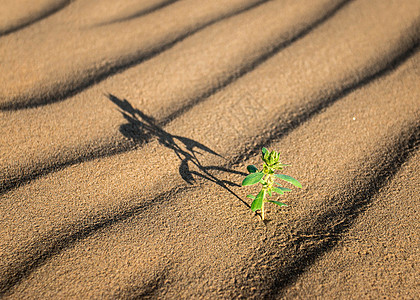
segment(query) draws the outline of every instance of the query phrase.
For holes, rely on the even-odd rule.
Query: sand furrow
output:
[[[96,26],[89,28],[78,28],[74,26],[69,31],[67,27],[63,26],[33,35],[33,31],[38,32],[36,27],[9,36],[3,37],[0,46],[0,54],[2,67],[10,72],[0,74],[0,85],[2,92],[0,96],[0,108],[4,110],[24,108],[54,102],[67,97],[105,78],[110,75],[142,61],[166,49],[182,39],[203,28],[224,18],[237,14],[264,1],[252,0],[215,1],[200,3],[190,0],[180,1],[142,17],[119,23],[115,23],[105,26]],[[55,24],[44,24],[51,27]],[[180,19],[179,15],[186,16]],[[54,16],[59,20],[59,15]],[[96,41],[91,44],[90,40]]]
[[[259,103],[243,103],[243,87],[249,86],[249,81],[258,86],[255,73],[260,77],[263,69],[267,72],[286,66],[280,61],[286,58],[280,56],[259,68],[214,97],[196,107],[163,129],[155,126],[146,119],[141,119],[141,112],[126,110],[126,120],[134,119],[130,125],[149,130],[158,139],[140,150],[71,167],[41,179],[17,190],[5,194],[1,200],[1,208],[5,217],[2,226],[2,264],[7,280],[20,275],[6,266],[24,261],[28,254],[41,257],[48,252],[48,243],[43,243],[35,250],[24,248],[42,239],[51,242],[64,236],[71,236],[87,227],[86,223],[100,223],[104,216],[120,215],[131,208],[144,205],[144,201],[153,197],[153,190],[169,191],[175,187],[186,186],[179,174],[185,178],[195,175],[211,176],[205,172],[209,166],[221,166],[226,162],[210,152],[209,147],[231,159],[244,147],[244,138],[254,138],[266,130],[267,123],[258,128],[259,116],[256,110],[254,118],[244,123],[240,111],[231,108],[249,109],[249,105],[260,105],[269,104],[273,111],[262,110],[259,115],[270,117],[274,114],[282,114],[284,126],[290,122],[302,106],[309,109],[320,101],[340,94],[347,82],[341,82],[341,88],[324,92],[323,87],[333,85],[336,79],[353,77],[354,82],[360,82],[359,74],[368,74],[375,71],[366,66],[366,61],[359,62],[363,65],[354,71],[352,61],[340,70],[335,70],[334,77],[328,71],[322,82],[312,81],[318,94],[310,88],[292,103],[285,102],[278,98],[273,102],[273,94],[259,88],[251,99],[259,99]],[[405,107],[399,108],[397,102],[386,103],[398,96],[399,86],[381,94],[380,86],[378,99],[366,104],[377,105],[381,110],[367,109],[368,113],[373,111],[374,115],[367,117],[366,122],[376,120],[374,124],[380,131],[375,133],[369,123],[360,124],[361,128],[370,128],[365,133],[377,138],[363,139],[374,144],[360,148],[373,154],[382,149],[393,150],[377,141],[389,140],[387,134],[395,128],[397,137],[403,130],[405,123],[412,124],[416,119],[417,95],[418,69],[410,70],[418,60],[416,56],[409,58],[385,86],[401,83],[408,96],[404,99]],[[293,149],[299,153],[300,149],[311,149],[314,141],[305,136]],[[305,203],[298,203],[302,209],[317,207],[317,199],[305,198]],[[390,57],[378,57],[372,64],[381,67],[393,61]],[[365,156],[355,149],[343,158],[358,161],[354,153]],[[280,85],[269,85],[275,94],[280,87],[286,89],[284,82],[278,78]],[[320,59],[328,45],[318,53],[313,53],[311,59]],[[336,123],[333,127],[337,132],[337,138],[330,138],[333,142],[343,135]],[[344,127],[344,132],[356,134],[358,129]],[[305,49],[310,41],[301,40],[297,45]],[[327,24],[317,34],[330,34]],[[398,53],[392,43],[386,53]],[[343,152],[343,145],[333,145],[329,147]],[[206,124],[202,124],[203,116],[212,113]],[[371,45],[358,48],[369,53]],[[359,6],[349,6],[347,11],[358,10]],[[221,139],[222,133],[230,135],[231,139]],[[247,126],[248,132],[236,129],[241,126]],[[148,176],[158,176],[160,180],[150,180]],[[230,127],[223,126],[222,120],[227,120]],[[203,152],[199,160],[193,155],[198,155],[197,151]],[[343,180],[337,175],[336,186]],[[365,54],[364,59],[371,61],[372,57]],[[335,161],[332,166],[346,165]],[[301,80],[302,76],[297,72],[296,79]],[[373,118],[378,113],[382,119]],[[378,105],[381,98],[385,103]],[[337,29],[338,24],[333,24],[333,28]],[[363,6],[366,2],[356,2]],[[357,39],[353,42],[360,46]],[[360,26],[366,29],[366,23]],[[123,182],[124,190],[119,186]]]
[[[420,57],[418,53],[394,72],[346,96],[280,140],[270,144],[270,148],[281,149],[285,162],[293,162],[294,167],[287,173],[300,179],[305,188],[301,193],[285,197],[290,207],[277,215],[273,206],[268,216],[272,221],[265,226],[257,217],[253,218],[248,208],[227,190],[205,180],[199,180],[201,185],[156,198],[134,213],[122,218],[129,210],[120,207],[120,212],[108,210],[99,217],[86,221],[92,225],[99,222],[107,214],[116,213],[109,223],[75,239],[71,246],[62,248],[58,253],[53,253],[15,287],[11,296],[18,298],[26,293],[37,296],[39,291],[46,297],[70,297],[77,292],[86,297],[97,295],[110,297],[152,293],[157,297],[228,297],[273,295],[288,282],[303,272],[308,264],[333,244],[370,201],[372,197],[387,181],[385,175],[395,174],[419,142],[419,107],[417,101],[420,94],[418,64]],[[242,179],[234,174],[216,172],[215,176],[221,180],[238,182]],[[143,197],[142,190],[133,193],[129,206]],[[238,195],[245,195],[249,190],[233,188]],[[42,245],[50,245],[44,241],[38,250],[42,253]],[[255,157],[245,163],[256,163]],[[203,170],[199,168],[195,172],[203,174]],[[54,241],[53,235],[46,241]],[[68,211],[63,206],[60,211]],[[401,108],[400,101],[406,104]]]
[[[326,253],[298,279],[295,284],[282,292],[281,296],[286,299],[293,298],[349,298],[362,297],[378,298],[385,296],[395,299],[409,299],[419,294],[418,283],[418,264],[420,237],[418,206],[418,199],[420,183],[417,175],[420,164],[420,153],[418,149],[401,168],[391,181],[370,199],[367,207],[355,221],[353,225],[339,240],[337,247]],[[400,163],[404,160],[399,158]]]
[[[401,5],[400,1],[358,0],[350,3],[312,31],[207,99],[196,104],[163,126],[121,90],[110,99],[103,98],[112,106],[99,107],[93,114],[99,114],[111,107],[120,118],[118,132],[135,143],[142,143],[146,137],[150,140],[132,151],[82,162],[48,174],[0,196],[0,294],[12,298],[22,298],[25,294],[37,298],[115,298],[150,296],[164,298],[193,298],[280,297],[288,286],[298,280],[319,257],[331,250],[369,205],[374,204],[377,195],[416,149],[420,140],[419,69],[420,53],[418,49],[420,2],[412,0]],[[267,215],[271,221],[264,225],[250,210],[243,196],[254,189],[237,188],[246,165],[232,167],[236,163],[256,163],[259,159],[253,155],[262,143],[281,151],[284,161],[294,165],[287,173],[299,179],[305,187],[302,191],[284,196],[289,208],[270,207]],[[39,125],[49,117],[49,106],[37,108]],[[73,110],[75,120],[90,117]],[[54,156],[44,152],[46,162]],[[61,131],[59,142],[68,137]],[[6,112],[2,116],[12,116],[18,112]],[[123,80],[114,78],[117,84],[126,84]],[[164,105],[158,101],[153,109]]]
[[[52,30],[56,30],[63,26],[78,30],[91,28],[123,21],[141,17],[170,5],[175,2],[181,0],[143,0],[139,1],[127,0],[114,1],[110,0],[99,0],[95,1],[83,0],[78,0],[71,5],[67,10],[62,12],[59,16],[40,25],[39,23],[38,30],[44,34]],[[52,23],[55,27],[51,27]]]
[[[141,65],[114,76],[86,91],[71,98],[66,102],[47,107],[41,113],[38,109],[20,111],[15,113],[4,113],[0,120],[5,140],[0,144],[1,150],[5,154],[2,158],[3,178],[1,179],[3,191],[53,170],[82,161],[126,151],[132,148],[132,143],[123,136],[118,129],[122,121],[113,104],[105,102],[104,92],[122,93],[160,124],[163,125],[252,70],[277,52],[288,43],[297,39],[333,14],[345,1],[308,1],[305,11],[300,8],[302,4],[294,1],[280,1],[270,2],[247,12],[214,25],[192,36],[173,48]],[[127,90],[127,86],[121,86],[120,81],[129,82],[133,88]],[[7,137],[17,130],[19,132],[12,141]],[[221,44],[226,47],[226,51],[220,51]],[[64,134],[67,138],[61,139]]]
[[[73,1],[69,0],[40,0],[36,1],[30,0],[14,0],[10,1],[2,1],[2,8],[0,11],[0,36],[12,33],[41,20],[53,14],[69,5]]]
[[[417,111],[412,123],[403,123],[401,131],[395,135],[383,137],[383,139],[388,139],[388,145],[382,145],[373,151],[368,159],[364,158],[364,163],[360,165],[353,163],[351,168],[360,168],[350,176],[345,177],[339,186],[341,192],[325,194],[317,204],[298,219],[290,234],[291,242],[284,246],[284,240],[278,241],[272,240],[273,244],[266,245],[267,249],[274,245],[281,245],[286,247],[285,253],[289,251],[293,253],[293,258],[289,257],[283,261],[278,262],[277,269],[270,276],[272,281],[270,287],[269,296],[283,297],[283,289],[295,282],[317,259],[335,247],[349,227],[353,226],[358,217],[373,201],[381,187],[385,186],[389,181],[399,170],[401,166],[412,154],[418,148],[420,140],[420,125],[419,121],[420,111]]]
[[[225,160],[215,155],[208,149],[213,149],[230,160],[235,158],[251,139],[251,146],[265,138],[264,132],[269,132],[280,126],[285,127],[301,115],[302,108],[311,111],[323,101],[329,100],[334,96],[339,97],[342,89],[346,87],[342,82],[341,89],[325,91],[326,87],[331,86],[341,77],[347,78],[353,72],[353,80],[360,80],[359,69],[353,70],[352,65],[342,67],[341,74],[335,69],[334,77],[328,72],[321,82],[312,82],[316,89],[300,90],[302,94],[292,103],[287,99],[279,98],[277,90],[281,90],[292,95],[296,93],[296,84],[291,84],[282,75],[288,63],[280,63],[284,59],[291,61],[289,56],[280,56],[272,59],[280,60],[265,65],[263,69],[267,75],[251,73],[223,92],[202,103],[163,129],[146,119],[142,119],[141,111],[125,111],[127,120],[123,123],[122,128],[130,127],[131,133],[140,137],[145,134],[154,135],[154,141],[138,151],[127,153],[110,158],[104,158],[71,167],[46,177],[27,186],[2,196],[2,204],[11,220],[19,219],[12,211],[25,215],[24,210],[34,218],[39,218],[32,226],[43,220],[47,216],[52,222],[43,229],[49,231],[48,227],[62,221],[71,223],[90,214],[97,215],[95,211],[102,211],[101,205],[108,207],[118,206],[138,190],[138,183],[142,182],[141,187],[145,194],[144,199],[154,190],[165,191],[190,180],[192,173],[190,169],[196,165],[200,168],[204,164],[208,166],[224,165]],[[252,98],[248,93],[250,86],[258,85],[258,78],[266,78],[268,74],[279,79],[276,85],[270,83],[271,93],[264,89],[256,89]],[[146,174],[154,174],[155,165],[167,165],[161,174],[162,180],[152,181],[146,179]],[[297,71],[294,76],[288,76],[289,79],[294,78],[299,85],[306,70],[293,69]],[[60,220],[62,216],[61,209],[70,212],[68,220]],[[49,209],[39,211],[43,204],[51,201],[60,205],[49,204]],[[127,188],[122,192],[116,183],[123,181]],[[194,150],[201,152],[200,161],[196,159]],[[221,139],[222,134],[229,134],[230,140]],[[302,41],[304,48],[314,40]],[[257,108],[265,106],[270,107],[271,111],[267,109],[258,111]],[[378,61],[373,61],[366,55],[368,61],[377,66]],[[206,124],[202,124],[203,115],[208,116]],[[307,59],[321,59],[314,54]],[[280,66],[280,71],[278,75],[272,72]],[[244,112],[241,117],[230,112]],[[205,140],[195,139],[197,135],[205,137]],[[30,229],[27,233],[30,238],[34,238]],[[28,196],[32,201],[26,208]],[[12,204],[16,207],[11,210],[8,206]],[[318,55],[322,55],[325,49],[321,49]],[[165,184],[164,180],[168,180],[172,184]],[[361,45],[356,38],[355,45]],[[319,78],[309,77],[308,81]],[[338,24],[333,24],[332,28],[336,28]],[[325,34],[325,30],[321,30],[320,34]],[[341,37],[341,30],[336,33]],[[123,131],[127,136],[130,131]],[[60,188],[49,188],[56,185]],[[341,45],[335,41],[333,45]],[[277,121],[280,114],[282,119]],[[246,113],[253,110],[253,114]],[[92,195],[96,195],[93,202]],[[69,197],[74,200],[68,202]],[[390,47],[395,46],[387,43]]]
[[[151,13],[155,11],[163,8],[179,0],[160,0],[162,1],[158,1],[155,3],[146,3],[149,4],[142,9],[136,11],[132,11],[132,7],[126,8],[127,12],[130,11],[126,15],[111,19],[109,19],[97,25],[105,25],[120,22],[129,21],[129,20],[144,16],[145,15]],[[109,9],[109,4],[105,6]]]

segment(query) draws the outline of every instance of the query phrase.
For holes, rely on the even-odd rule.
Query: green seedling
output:
[[[274,192],[282,195],[286,192],[292,191],[291,189],[283,187],[274,180],[280,179],[289,183],[301,189],[302,187],[299,181],[290,176],[281,174],[276,174],[276,171],[283,170],[283,168],[291,165],[279,163],[279,153],[275,151],[270,152],[265,148],[263,146],[262,151],[263,168],[259,171],[255,165],[248,165],[247,169],[250,174],[246,176],[242,183],[242,187],[259,183],[262,185],[260,192],[256,196],[252,195],[247,195],[247,197],[253,199],[251,206],[251,210],[254,211],[260,210],[262,220],[264,220],[264,205],[266,202],[270,202],[280,206],[288,206],[281,202],[267,199],[268,196],[272,196]]]

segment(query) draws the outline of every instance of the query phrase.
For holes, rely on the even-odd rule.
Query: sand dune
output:
[[[30,0],[7,0],[2,2],[2,9],[0,12],[0,36],[8,34],[19,30],[53,14],[70,4],[71,0],[40,0],[36,1]]]
[[[2,124],[9,134],[14,130],[19,130],[20,134],[11,142],[6,134],[2,150],[11,156],[5,158],[4,167],[10,170],[18,170],[20,174],[13,174],[13,171],[3,172],[12,178],[2,178],[4,187],[10,187],[21,181],[23,176],[30,178],[59,166],[71,164],[90,157],[96,157],[109,152],[125,151],[130,145],[118,129],[123,119],[115,110],[116,106],[107,100],[106,94],[111,92],[124,95],[144,107],[144,112],[156,119],[161,124],[165,124],[190,107],[206,98],[262,63],[293,37],[309,26],[301,23],[299,17],[307,21],[308,15],[318,19],[319,10],[327,12],[332,8],[337,8],[336,3],[320,1],[317,6],[297,14],[301,7],[293,2],[286,6],[281,2],[268,3],[251,11],[218,23],[187,39],[182,43],[154,59],[115,76],[57,105],[46,108],[47,119],[40,116],[38,110],[25,110],[18,113],[10,113]],[[136,86],[127,94],[127,88],[119,84],[124,81],[136,82]],[[279,24],[277,20],[280,7],[286,22]],[[220,52],[220,45],[230,45],[226,51]],[[98,107],[105,107],[101,114],[93,113]],[[238,37],[235,31],[227,32],[233,27],[243,34]],[[59,143],[54,143],[65,133],[66,139]],[[74,129],[84,134],[70,134]],[[74,115],[84,115],[84,118],[74,118]],[[38,147],[33,147],[35,138],[38,142]],[[249,27],[249,22],[255,22],[255,26]],[[165,89],[160,85],[164,83]]]
[[[210,24],[249,8],[263,1],[259,0],[208,1],[202,4],[195,1],[183,0],[138,18],[130,19],[124,22],[112,22],[106,26],[89,26],[85,24],[81,26],[76,22],[72,27],[66,24],[56,25],[68,14],[72,14],[71,7],[62,12],[63,16],[59,13],[45,21],[40,28],[32,27],[13,36],[6,36],[0,46],[0,52],[3,67],[15,71],[7,76],[0,75],[0,84],[5,94],[0,96],[1,109],[15,109],[47,103],[69,96],[80,89],[90,85],[113,73],[125,68],[161,51],[195,31],[199,30]],[[38,37],[33,39],[35,29]],[[14,48],[13,52],[7,51]]]
[[[6,298],[133,298],[140,297],[163,298],[350,298],[371,297],[414,298],[417,292],[419,234],[416,207],[419,195],[417,174],[420,127],[420,54],[418,47],[420,32],[420,3],[416,1],[330,1],[232,1],[226,2],[154,1],[90,2],[77,0],[47,17],[0,37],[0,58],[9,71],[1,73],[1,123],[0,270],[0,295]],[[251,212],[246,195],[254,188],[239,187],[248,163],[258,164],[261,145],[281,151],[284,162],[294,164],[286,173],[299,179],[305,188],[283,196],[287,208],[269,207],[267,223]]]

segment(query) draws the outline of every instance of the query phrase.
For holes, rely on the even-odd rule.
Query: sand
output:
[[[0,154],[0,297],[11,299],[162,298],[166,299],[299,298],[351,299],[364,298],[415,299],[420,293],[419,250],[420,242],[418,209],[420,152],[420,4],[417,0],[397,1],[365,0],[191,1],[187,0],[99,1],[37,1],[6,1],[0,25]],[[279,197],[288,207],[269,206],[265,223],[250,208],[251,200],[244,197],[258,188],[240,186],[248,164],[260,165],[261,146],[280,151],[282,162],[293,164],[283,172],[298,179],[304,187]]]

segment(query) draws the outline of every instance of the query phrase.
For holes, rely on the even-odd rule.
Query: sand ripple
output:
[[[74,1],[54,10],[50,2],[37,6],[47,18],[18,27],[0,38],[0,58],[7,71],[0,74],[1,91],[0,176],[0,295],[10,298],[32,297],[37,298],[124,298],[141,297],[164,298],[261,298],[365,295],[366,289],[359,279],[368,280],[375,288],[368,291],[370,298],[385,295],[395,298],[414,296],[416,253],[412,246],[420,241],[416,232],[408,239],[391,235],[403,223],[409,232],[415,232],[416,177],[420,126],[420,51],[420,3],[416,1],[312,1],[212,1],[200,3],[189,1],[120,1],[103,0],[98,2]],[[257,163],[261,145],[280,150],[284,161],[294,163],[287,173],[300,179],[305,188],[285,196],[288,208],[271,207],[266,225],[250,211],[245,189],[238,186],[247,164]],[[368,234],[390,250],[384,275],[376,273],[384,251],[366,240],[363,248],[351,239],[363,239],[364,222],[374,224]],[[385,201],[398,201],[399,218],[385,218]],[[371,252],[371,267],[359,262],[351,249]],[[393,287],[389,287],[388,274],[407,273]],[[341,267],[352,287],[333,274]],[[393,256],[398,243],[406,254]],[[18,17],[11,14],[8,25]],[[28,6],[27,15],[35,16]]]

